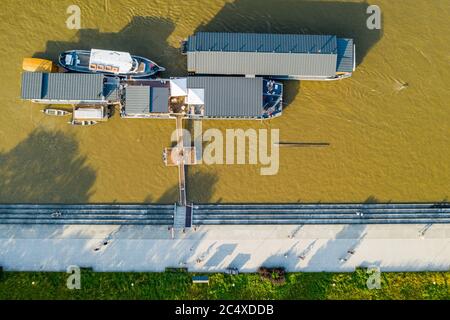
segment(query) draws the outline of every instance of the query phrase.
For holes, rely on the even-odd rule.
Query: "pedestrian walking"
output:
[[[55,218],[57,217],[61,217],[62,215],[60,211],[57,211],[53,213],[52,214],[51,216]]]

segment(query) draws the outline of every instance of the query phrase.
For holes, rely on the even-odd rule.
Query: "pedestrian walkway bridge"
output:
[[[450,223],[450,203],[390,204],[374,204],[193,204],[185,207],[174,204],[75,204],[71,205],[61,204],[12,204],[0,205],[0,224],[62,224],[123,225],[158,225],[173,226],[177,228],[189,227],[197,225],[289,225],[312,224],[441,224]]]

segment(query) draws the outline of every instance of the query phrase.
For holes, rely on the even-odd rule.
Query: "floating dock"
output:
[[[250,120],[267,119],[281,115],[283,107],[283,84],[260,77],[247,78],[241,77],[191,77],[164,79],[130,80],[111,77],[100,74],[23,72],[22,77],[21,99],[37,103],[48,104],[94,105],[98,106],[120,105],[120,114],[122,118],[166,119],[181,116],[188,119],[246,119]]]

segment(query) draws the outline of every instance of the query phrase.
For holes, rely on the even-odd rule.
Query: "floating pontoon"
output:
[[[350,77],[355,69],[355,47],[353,39],[341,38],[331,35],[272,34],[242,33],[226,33],[200,32],[189,37],[182,46],[185,54],[187,54],[188,72],[200,75],[224,75],[261,76],[274,79],[299,80],[336,80]]]
[[[259,77],[252,78],[236,77],[188,77],[184,78],[132,81],[122,82],[122,104],[121,116],[128,118],[169,118],[175,116],[182,116],[193,119],[265,119],[281,115],[282,109],[283,84]]]
[[[22,74],[22,85],[21,98],[25,100],[30,100],[36,103],[55,104],[92,105],[104,105],[118,103],[119,99],[119,79],[106,76],[102,74],[86,74],[64,73],[50,73],[26,72]]]

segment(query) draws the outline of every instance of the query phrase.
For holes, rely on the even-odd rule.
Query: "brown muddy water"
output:
[[[236,121],[204,121],[203,128],[270,128],[279,129],[282,142],[324,142],[330,145],[322,148],[280,148],[280,169],[276,176],[260,176],[259,166],[245,165],[198,166],[189,168],[188,196],[191,201],[254,202],[285,202],[442,201],[450,195],[450,21],[450,0],[374,0],[369,3],[381,6],[383,16],[382,31],[366,29],[367,4],[359,1],[187,0],[183,1],[113,0],[79,1],[71,0],[3,0],[0,15],[1,110],[0,115],[0,202],[175,202],[177,198],[177,169],[164,167],[161,157],[162,149],[169,144],[175,121],[161,120],[122,120],[116,115],[109,122],[90,128],[77,128],[67,125],[66,120],[43,116],[40,111],[44,106],[20,101],[20,76],[22,58],[31,56],[55,59],[59,52],[70,49],[106,48],[127,51],[153,59],[168,69],[162,76],[185,75],[186,59],[179,54],[179,41],[196,31],[217,31],[333,34],[356,38],[359,65],[352,79],[329,83],[309,82],[289,82],[285,88],[288,105],[281,117],[266,122]],[[66,29],[67,7],[76,3],[81,9],[81,31]]]

